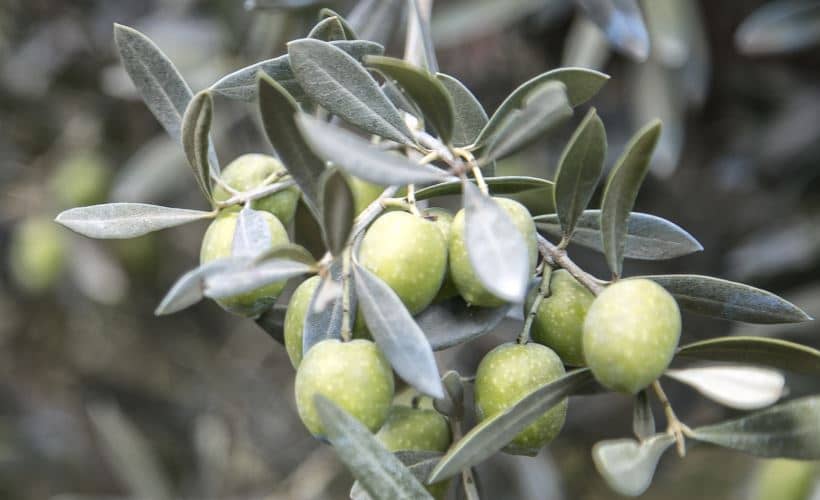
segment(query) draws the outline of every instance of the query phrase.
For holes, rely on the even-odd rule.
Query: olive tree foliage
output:
[[[551,298],[550,278],[561,268],[595,297],[612,284],[633,279],[650,280],[664,288],[683,310],[718,318],[755,323],[792,323],[812,320],[800,308],[767,291],[713,277],[694,275],[623,276],[623,259],[664,260],[703,250],[695,238],[672,221],[632,210],[663,128],[656,120],[637,130],[605,177],[606,131],[594,108],[588,109],[563,150],[555,179],[494,175],[494,163],[565,125],[607,83],[607,74],[575,67],[553,69],[522,84],[489,116],[463,82],[439,71],[429,32],[429,14],[418,2],[383,2],[377,9],[363,0],[349,21],[333,11],[323,9],[316,27],[305,37],[289,42],[286,54],[241,68],[194,93],[160,48],[135,29],[116,24],[114,32],[122,62],[149,109],[183,149],[198,188],[212,208],[204,211],[133,203],[115,203],[74,208],[59,214],[56,222],[91,238],[128,238],[238,211],[230,255],[185,271],[157,307],[156,314],[171,314],[206,298],[223,300],[291,279],[319,276],[319,283],[309,297],[300,342],[303,356],[317,343],[330,339],[350,342],[359,310],[371,334],[392,369],[449,420],[454,443],[443,453],[391,453],[364,425],[328,397],[318,394],[313,402],[327,440],[358,481],[351,492],[355,498],[432,498],[426,485],[457,477],[467,498],[478,499],[473,467],[507,447],[516,436],[570,396],[605,392],[590,367],[579,366],[533,389],[472,428],[464,428],[464,384],[472,382],[471,374],[439,373],[433,351],[450,348],[491,332],[513,307],[525,308],[518,344],[528,344],[538,308]],[[616,492],[639,496],[649,485],[659,458],[673,444],[683,456],[687,440],[706,442],[763,457],[820,460],[820,395],[773,405],[785,394],[781,370],[820,375],[820,352],[794,343],[759,337],[723,337],[673,347],[675,360],[709,362],[703,367],[667,369],[662,375],[692,386],[703,395],[732,408],[760,411],[731,421],[691,429],[678,419],[658,379],[635,395],[634,437],[598,443],[591,451],[598,470]],[[501,305],[472,305],[456,294],[411,315],[399,291],[359,261],[358,249],[367,230],[388,208],[420,215],[420,206],[445,195],[461,195],[464,209],[462,243],[478,284],[499,299]],[[226,185],[210,137],[214,99],[255,102],[266,134],[286,172],[246,191]],[[296,186],[314,223],[292,231],[319,231],[327,252],[318,258],[294,242],[271,245],[270,226],[253,203]],[[494,197],[539,189],[552,195],[556,213],[530,217],[536,229],[538,264],[532,273],[527,246],[511,216]],[[406,7],[409,39],[402,58],[385,55],[381,41],[357,37],[386,31],[378,24],[399,18]],[[574,263],[567,250],[570,242],[601,252],[612,274],[606,280],[594,277]],[[633,2],[581,1],[596,22],[607,23],[607,16],[634,17]],[[270,305],[252,318],[275,339],[283,339],[284,308]],[[354,179],[380,186],[381,194],[356,214]],[[653,393],[664,409],[669,428],[657,432],[649,399]],[[599,208],[590,207],[600,182],[605,186]],[[641,32],[625,48],[642,54]],[[526,301],[532,282],[538,282],[534,300]],[[214,196],[221,187],[228,196]]]

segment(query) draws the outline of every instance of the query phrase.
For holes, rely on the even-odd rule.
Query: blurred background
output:
[[[196,265],[204,224],[190,225],[127,241],[90,241],[50,222],[62,209],[105,201],[141,201],[188,208],[204,208],[179,146],[167,136],[139,98],[118,61],[112,38],[112,22],[130,25],[147,34],[168,54],[196,92],[232,70],[284,53],[286,40],[306,35],[324,5],[348,14],[355,2],[299,0],[151,0],[0,0],[0,329],[0,499],[206,498],[345,499],[352,480],[328,447],[312,439],[297,418],[292,391],[293,372],[283,347],[251,321],[226,314],[210,301],[170,317],[154,317],[153,310],[175,278]],[[817,318],[820,307],[820,1],[734,1],[646,0],[631,17],[608,16],[591,1],[523,0],[437,0],[431,21],[441,70],[462,79],[491,112],[516,85],[560,64],[596,68],[614,77],[592,102],[606,123],[612,160],[635,129],[656,116],[664,120],[664,133],[636,209],[664,216],[685,228],[703,244],[705,252],[662,263],[627,262],[626,273],[699,273],[741,281],[782,294]],[[632,400],[619,395],[573,397],[568,423],[558,439],[534,459],[500,455],[478,468],[484,498],[616,499],[594,470],[589,448],[598,440],[631,435]],[[768,462],[700,445],[682,459],[667,452],[645,499],[787,498],[768,496],[765,483],[812,476],[786,462]],[[255,106],[216,99],[215,142],[223,165],[241,153],[271,151],[258,126]],[[772,335],[820,347],[816,325],[756,327],[685,316],[683,341],[732,334]],[[498,165],[498,172],[552,177],[562,147],[574,127],[567,126],[547,140]],[[670,380],[666,389],[681,418],[692,426],[717,421],[733,414]],[[491,335],[439,354],[441,365],[471,375],[482,355],[495,345],[516,335],[511,325]],[[388,42],[388,52],[401,56],[404,19],[387,19],[361,35]],[[572,248],[576,261],[595,274],[606,276],[603,258],[588,250]],[[816,392],[816,381],[789,375],[790,396]],[[534,213],[548,211],[552,202],[536,191],[522,197]]]

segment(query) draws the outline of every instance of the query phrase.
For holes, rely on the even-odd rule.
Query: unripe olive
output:
[[[558,379],[565,374],[565,369],[558,355],[548,347],[535,343],[520,344],[516,343],[506,343],[495,348],[482,359],[477,370],[475,384],[475,406],[479,420],[487,419],[503,411],[540,386]],[[567,410],[567,401],[566,399],[546,412],[515,437],[504,450],[512,454],[535,455],[546,444],[556,437],[563,426]]]
[[[274,174],[284,174],[288,172],[278,159],[267,155],[259,154],[246,154],[237,158],[224,168],[221,173],[221,180],[236,191],[245,192],[265,185],[264,181]],[[269,212],[286,225],[293,217],[300,194],[297,187],[293,186],[286,189],[253,201],[251,205],[253,209]],[[226,190],[222,185],[216,184],[213,191],[213,196],[216,201],[225,201],[231,198],[232,194]]]
[[[294,388],[298,413],[304,424],[314,436],[324,437],[325,432],[314,403],[314,397],[318,394],[325,396],[358,420],[372,432],[378,430],[387,418],[394,392],[394,381],[391,367],[375,343],[361,339],[344,342],[334,339],[320,341],[310,349],[304,357],[297,371]]]
[[[110,172],[101,156],[91,151],[84,151],[70,156],[58,166],[50,182],[50,187],[60,205],[70,207],[89,205],[104,201],[110,180]]]
[[[679,340],[681,329],[681,319],[678,306],[673,297],[657,283],[646,279],[629,279],[619,281],[607,287],[593,302],[588,311],[583,327],[583,351],[585,360],[598,381],[607,388],[626,393],[636,393],[657,379],[670,364]]]
[[[284,326],[284,340],[287,353],[294,368],[298,368],[302,359],[303,351],[303,331],[305,319],[313,296],[321,280],[319,276],[312,276],[300,284],[294,292],[289,302],[285,317]]]
[[[20,287],[29,293],[35,294],[41,293],[55,285],[65,267],[66,255],[66,244],[64,236],[59,226],[47,218],[38,216],[23,220],[15,228],[11,237],[10,258],[9,262],[11,274]]]
[[[351,176],[347,176],[348,185],[353,196],[355,214],[359,214],[363,211],[385,191],[386,187],[365,181],[357,177]]]
[[[442,233],[449,249],[449,243],[451,236],[452,230],[453,215],[448,211],[443,208],[429,208],[424,211],[424,216],[436,224]],[[436,302],[448,299],[458,295],[458,291],[452,278],[448,265],[444,280],[434,300]]]
[[[751,497],[755,500],[808,500],[811,496],[812,490],[820,476],[820,472],[816,462],[811,462],[783,459],[775,459],[762,462],[757,471],[756,478]]]
[[[550,296],[544,298],[536,313],[530,334],[532,340],[549,347],[555,351],[566,365],[584,366],[583,347],[583,325],[587,312],[595,297],[590,291],[576,280],[563,268],[551,273],[549,285]],[[529,312],[539,289],[534,289],[528,298],[525,310],[525,316]]]
[[[442,233],[435,223],[410,213],[397,211],[387,213],[378,218],[369,228],[362,240],[359,255],[360,264],[379,277],[396,292],[411,314],[416,314],[428,306],[439,291],[447,269],[447,245]]]
[[[465,214],[463,209],[456,214],[452,224],[452,233],[449,245],[450,271],[453,280],[462,297],[471,305],[490,307],[495,307],[503,305],[504,301],[490,293],[481,282],[476,274],[468,255],[465,239]],[[507,213],[513,223],[523,236],[528,248],[530,274],[534,273],[537,260],[537,250],[536,229],[530,213],[523,205],[513,200],[502,198],[493,198]]]
[[[200,263],[204,264],[214,260],[231,256],[234,234],[237,226],[239,210],[223,210],[212,222],[204,235],[200,255]],[[277,282],[263,287],[257,290],[219,300],[218,303],[227,310],[245,316],[257,316],[273,305],[285,285],[285,282]],[[268,224],[271,236],[271,246],[281,245],[289,242],[287,233],[281,222],[268,212],[260,212]]]

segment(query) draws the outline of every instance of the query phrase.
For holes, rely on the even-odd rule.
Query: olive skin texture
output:
[[[477,370],[475,384],[475,403],[477,416],[480,421],[492,417],[508,408],[535,389],[559,378],[565,374],[565,369],[558,355],[548,347],[535,343],[520,344],[516,343],[506,343],[496,347],[483,358]],[[504,449],[507,453],[534,456],[545,445],[557,436],[564,424],[568,404],[566,399],[545,413],[516,436]]]
[[[353,197],[354,203],[354,213],[357,215],[363,211],[384,192],[387,187],[365,181],[357,177],[347,175],[346,178]]]
[[[405,212],[398,211],[387,213],[378,218],[367,231],[362,240],[359,253],[359,262],[367,269],[383,280],[400,298],[411,314],[415,314],[423,310],[433,301],[441,286],[447,270],[447,244],[439,228],[432,222],[421,217]]]
[[[531,339],[554,350],[565,364],[575,366],[585,365],[583,354],[583,325],[587,312],[595,297],[591,292],[577,281],[564,268],[551,273],[549,288],[551,294],[542,300],[532,324]],[[525,315],[529,313],[538,290],[534,289],[528,298],[525,310]]]
[[[246,154],[238,157],[225,167],[221,173],[221,180],[236,191],[245,192],[263,186],[265,180],[274,174],[287,174],[286,169],[279,160],[271,156],[260,154]],[[269,212],[285,224],[291,221],[295,212],[300,193],[297,187],[293,186],[281,191],[253,201],[251,207],[257,210]],[[213,194],[215,201],[220,202],[230,199],[233,195],[218,183],[214,185]]]
[[[456,215],[452,222],[451,237],[449,244],[450,273],[457,289],[466,302],[472,305],[487,307],[497,307],[506,303],[488,291],[481,282],[476,274],[468,255],[465,239],[465,213],[462,208]],[[534,273],[537,260],[537,245],[535,225],[529,212],[521,203],[505,198],[493,198],[507,213],[526,241],[529,257],[529,269],[530,275]]]
[[[678,344],[681,330],[681,319],[678,306],[673,297],[657,283],[646,279],[626,279],[608,286],[593,302],[588,311],[583,327],[583,351],[585,360],[598,381],[604,386],[612,390],[633,394],[644,388],[660,377],[670,363]]]
[[[325,431],[315,407],[314,397],[318,394],[325,396],[358,420],[372,432],[377,431],[385,421],[389,412],[394,393],[394,381],[391,367],[374,342],[360,339],[344,342],[334,339],[320,341],[310,349],[304,357],[297,371],[294,388],[298,413],[303,423],[314,436],[324,439]]]
[[[239,210],[223,210],[210,224],[204,235],[200,255],[200,263],[204,264],[214,260],[231,256],[234,234],[237,226]],[[260,314],[273,305],[285,285],[285,281],[270,284],[254,291],[217,301],[222,307],[231,312],[245,316],[253,317]],[[268,224],[271,235],[271,246],[286,244],[289,240],[286,230],[280,221],[270,213],[260,212]]]
[[[41,294],[56,285],[65,267],[67,254],[65,236],[60,227],[47,218],[38,216],[23,220],[14,229],[11,239],[9,254],[9,263],[11,275],[17,284],[26,292],[33,295]]]
[[[453,216],[450,212],[444,209],[435,207],[424,210],[423,214],[425,218],[435,223],[442,233],[447,244],[449,253],[449,243],[451,239]],[[451,275],[448,261],[447,271],[439,291],[434,299],[434,302],[442,301],[457,296],[458,292]]]
[[[321,280],[319,276],[312,276],[300,284],[294,292],[289,302],[284,321],[284,340],[287,353],[292,364],[296,369],[301,362],[303,354],[303,332],[305,320],[313,295]]]

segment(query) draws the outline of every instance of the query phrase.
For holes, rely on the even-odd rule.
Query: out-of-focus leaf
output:
[[[154,312],[155,315],[165,315],[177,312],[197,303],[204,298],[204,279],[210,275],[230,269],[237,269],[248,264],[249,260],[245,258],[223,258],[202,265],[182,275],[166,294]]]
[[[401,115],[380,89],[377,83],[355,59],[329,43],[313,39],[302,39],[289,42],[288,49],[292,70],[307,95],[330,112],[367,132],[404,144],[413,144],[412,135]]]
[[[495,195],[511,194],[515,194],[537,189],[552,190],[554,184],[550,181],[535,177],[517,176],[504,176],[500,177],[490,177],[484,178],[490,192]],[[417,200],[423,200],[440,196],[444,196],[458,194],[462,193],[462,180],[454,179],[456,180],[447,181],[432,185],[418,190],[415,195]],[[473,179],[468,179],[472,184],[477,182]]]
[[[210,93],[203,90],[192,99],[185,112],[182,122],[182,145],[189,163],[192,169],[197,183],[205,198],[212,203],[212,188],[208,155],[208,148],[210,144],[209,133],[211,128],[213,103]]]
[[[762,457],[776,457],[806,460],[820,460],[820,397],[814,396],[790,401],[756,413],[733,420],[694,429],[694,438],[703,441]]]
[[[488,117],[483,107],[477,99],[465,85],[455,78],[443,73],[437,73],[436,77],[443,85],[449,94],[453,103],[454,121],[452,140],[453,146],[462,147],[471,144],[477,137],[488,121]]]
[[[111,202],[137,202],[160,203],[173,197],[173,193],[187,189],[189,185],[190,168],[187,164],[185,156],[179,147],[170,137],[162,133],[145,143],[132,154],[118,171],[114,180],[109,197]]]
[[[291,70],[289,56],[286,54],[275,58],[262,61],[238,70],[223,77],[210,86],[210,90],[228,98],[246,101],[251,101],[257,98],[257,79],[260,71],[279,83],[296,101],[304,101],[306,96]],[[344,51],[357,60],[359,60],[368,55],[381,55],[385,49],[379,44],[363,40],[357,40],[343,41],[339,40],[329,42],[334,46]]]
[[[710,339],[689,344],[681,347],[676,355],[700,360],[761,365],[784,370],[811,375],[820,375],[820,351],[800,344],[778,339],[759,337],[749,337],[734,336]]]
[[[344,176],[337,170],[331,170],[325,175],[322,181],[322,203],[323,225],[328,247],[333,255],[341,255],[350,235],[355,216],[353,194]]]
[[[316,271],[313,267],[303,263],[282,259],[269,259],[257,264],[240,268],[229,268],[218,271],[205,277],[205,285],[203,293],[207,298],[222,299],[250,292],[274,283],[285,281],[292,278]]]
[[[681,68],[688,59],[692,35],[691,31],[692,27],[687,4],[692,3],[685,0],[659,0],[659,1],[642,2],[643,13],[646,20],[647,29],[649,33],[653,59],[670,68]]]
[[[695,388],[699,392],[710,399],[729,407],[744,410],[752,410],[768,406],[778,401],[783,394],[785,387],[785,380],[782,374],[775,370],[754,367],[740,366],[712,366],[677,370],[667,370],[664,375]]]
[[[481,161],[482,165],[497,160],[509,155],[524,147],[551,128],[569,118],[572,114],[572,110],[567,99],[566,88],[561,82],[548,82],[534,89],[526,96],[520,109],[512,109],[499,126],[497,132],[487,139],[488,143],[487,149]]]
[[[663,453],[675,442],[675,438],[669,434],[658,434],[640,443],[632,439],[623,439],[602,441],[593,446],[593,459],[597,469],[607,482],[609,486],[619,494],[627,496],[639,496],[649,487],[658,462]]]
[[[606,133],[602,122],[592,107],[567,144],[560,158],[556,176],[554,193],[556,210],[562,229],[564,238],[569,239],[574,231],[576,224],[591,200],[601,176],[607,147]]]
[[[408,27],[408,33],[406,42],[404,59],[414,65],[425,69],[434,75],[439,70],[430,28],[430,17],[433,1],[425,0],[425,11],[419,0],[409,0]]]
[[[331,42],[329,41],[345,40],[346,38],[344,28],[339,20],[340,18],[331,16],[323,19],[313,27],[306,37]]]
[[[650,49],[649,36],[637,0],[576,0],[584,9],[589,17],[601,28],[614,48],[638,62],[643,62],[648,58]]]
[[[347,17],[349,23],[361,39],[371,40],[386,46],[394,32],[396,23],[402,14],[406,2],[402,0],[360,0]]]
[[[489,308],[469,306],[459,296],[451,299],[433,304],[415,317],[416,321],[429,340],[433,350],[442,350],[472,340],[493,330],[504,318],[510,306],[503,306],[495,308]]]
[[[820,41],[820,4],[812,0],[782,0],[764,4],[745,19],[738,28],[735,35],[735,42],[741,52],[750,55],[777,54],[790,53],[817,45]]]
[[[348,23],[346,19],[335,11],[326,7],[319,10],[319,19],[326,19],[335,17],[343,29],[344,38],[348,40],[355,40],[359,38],[352,26]]]
[[[298,9],[315,5],[323,2],[319,0],[245,0],[244,7],[246,10],[269,9]]]
[[[426,499],[433,500],[431,496],[401,461],[382,446],[373,434],[358,421],[321,394],[315,396],[315,406],[327,435],[337,455],[371,497],[378,500],[395,499]]]
[[[798,307],[773,293],[743,284],[708,276],[694,275],[654,275],[644,277],[651,279],[662,285],[674,296],[681,308],[696,313],[725,319],[755,323],[790,323],[808,321],[813,319]]]
[[[492,116],[475,141],[475,145],[481,148],[490,138],[494,136],[510,114],[516,109],[521,108],[526,100],[536,88],[547,82],[556,81],[563,83],[566,88],[566,95],[571,106],[577,106],[591,99],[609,79],[608,75],[593,70],[582,68],[559,68],[544,73],[529,80],[518,87],[505,99]]]
[[[634,82],[631,89],[632,123],[640,124],[658,118],[663,124],[663,133],[659,139],[653,156],[651,170],[653,174],[663,178],[669,177],[677,169],[685,138],[685,126],[684,117],[686,96],[681,84],[681,76],[662,66],[653,59],[642,64],[634,66]]]
[[[641,185],[649,169],[651,156],[661,132],[661,122],[653,121],[637,132],[629,142],[610,173],[603,196],[600,220],[602,243],[608,266],[615,275],[621,276],[627,230],[627,223]]]
[[[627,221],[627,231],[623,257],[644,260],[665,260],[704,250],[701,244],[685,230],[670,221],[650,214],[631,212]],[[602,252],[603,248],[600,229],[600,210],[585,210],[578,220],[571,242]],[[546,234],[560,238],[563,234],[557,214],[548,214],[535,217],[536,227]]]
[[[441,413],[460,420],[462,419],[464,412],[464,384],[459,373],[454,370],[450,370],[442,376],[442,384],[445,390],[446,394],[445,398],[433,400],[433,404],[434,408]]]
[[[120,262],[100,246],[86,240],[77,238],[72,241],[71,250],[68,261],[68,266],[71,278],[79,291],[89,299],[100,304],[109,305],[117,304],[127,298],[129,283],[128,275]]]
[[[655,434],[656,430],[655,422],[647,390],[642,390],[634,397],[633,416],[633,431],[639,440],[643,441]]]
[[[278,83],[269,77],[261,75],[258,82],[259,96],[259,108],[266,135],[302,192],[306,204],[318,221],[320,217],[320,204],[319,181],[325,170],[325,164],[308,145],[297,127],[296,116],[299,111],[299,106]]]
[[[526,294],[530,271],[528,250],[524,238],[501,206],[493,199],[483,194],[472,183],[463,182],[463,204],[465,211],[465,241],[468,256],[477,276],[486,289],[494,295],[506,301],[518,304],[523,303]]]
[[[342,279],[342,263],[338,257],[330,266],[330,273],[321,280],[310,302],[303,327],[303,353],[307,353],[312,346],[323,340],[330,339],[341,339],[341,334],[344,305]],[[350,310],[355,310],[355,304],[351,303]]]
[[[583,14],[579,13],[575,17],[565,38],[561,62],[562,67],[581,67],[596,70],[602,69],[610,57],[611,53],[607,39],[598,27]]]
[[[444,394],[432,348],[424,334],[393,290],[368,270],[354,263],[353,272],[359,304],[371,334],[399,376],[419,391],[435,398],[442,398]]]
[[[449,144],[452,138],[454,125],[454,104],[447,90],[442,83],[431,74],[399,59],[381,56],[368,56],[363,60],[366,66],[377,70],[388,78],[395,80],[417,105],[427,119],[439,135],[443,142]]]
[[[452,446],[430,475],[429,482],[434,482],[451,477],[463,469],[481,462],[494,454],[508,444],[515,436],[547,411],[594,380],[589,368],[583,368],[568,373],[555,381],[545,384],[534,390],[504,411],[483,421],[472,429],[458,442]]]
[[[284,346],[284,323],[287,310],[287,306],[283,304],[275,304],[275,305],[255,319],[256,324],[280,344]]]
[[[195,221],[214,217],[213,212],[174,208],[138,203],[110,203],[69,209],[59,214],[55,221],[78,233],[92,238],[109,239],[121,239],[137,237],[155,231],[181,225]]]
[[[298,116],[297,122],[306,140],[318,154],[354,176],[373,183],[383,185],[428,184],[444,180],[446,176],[443,172],[429,165],[419,165],[400,155],[381,150],[355,134],[314,118],[305,114]]]
[[[268,250],[272,244],[271,240],[272,238],[269,225],[261,212],[252,209],[248,203],[242,209],[239,214],[233,238],[231,254],[234,257],[254,257],[259,255]]]

